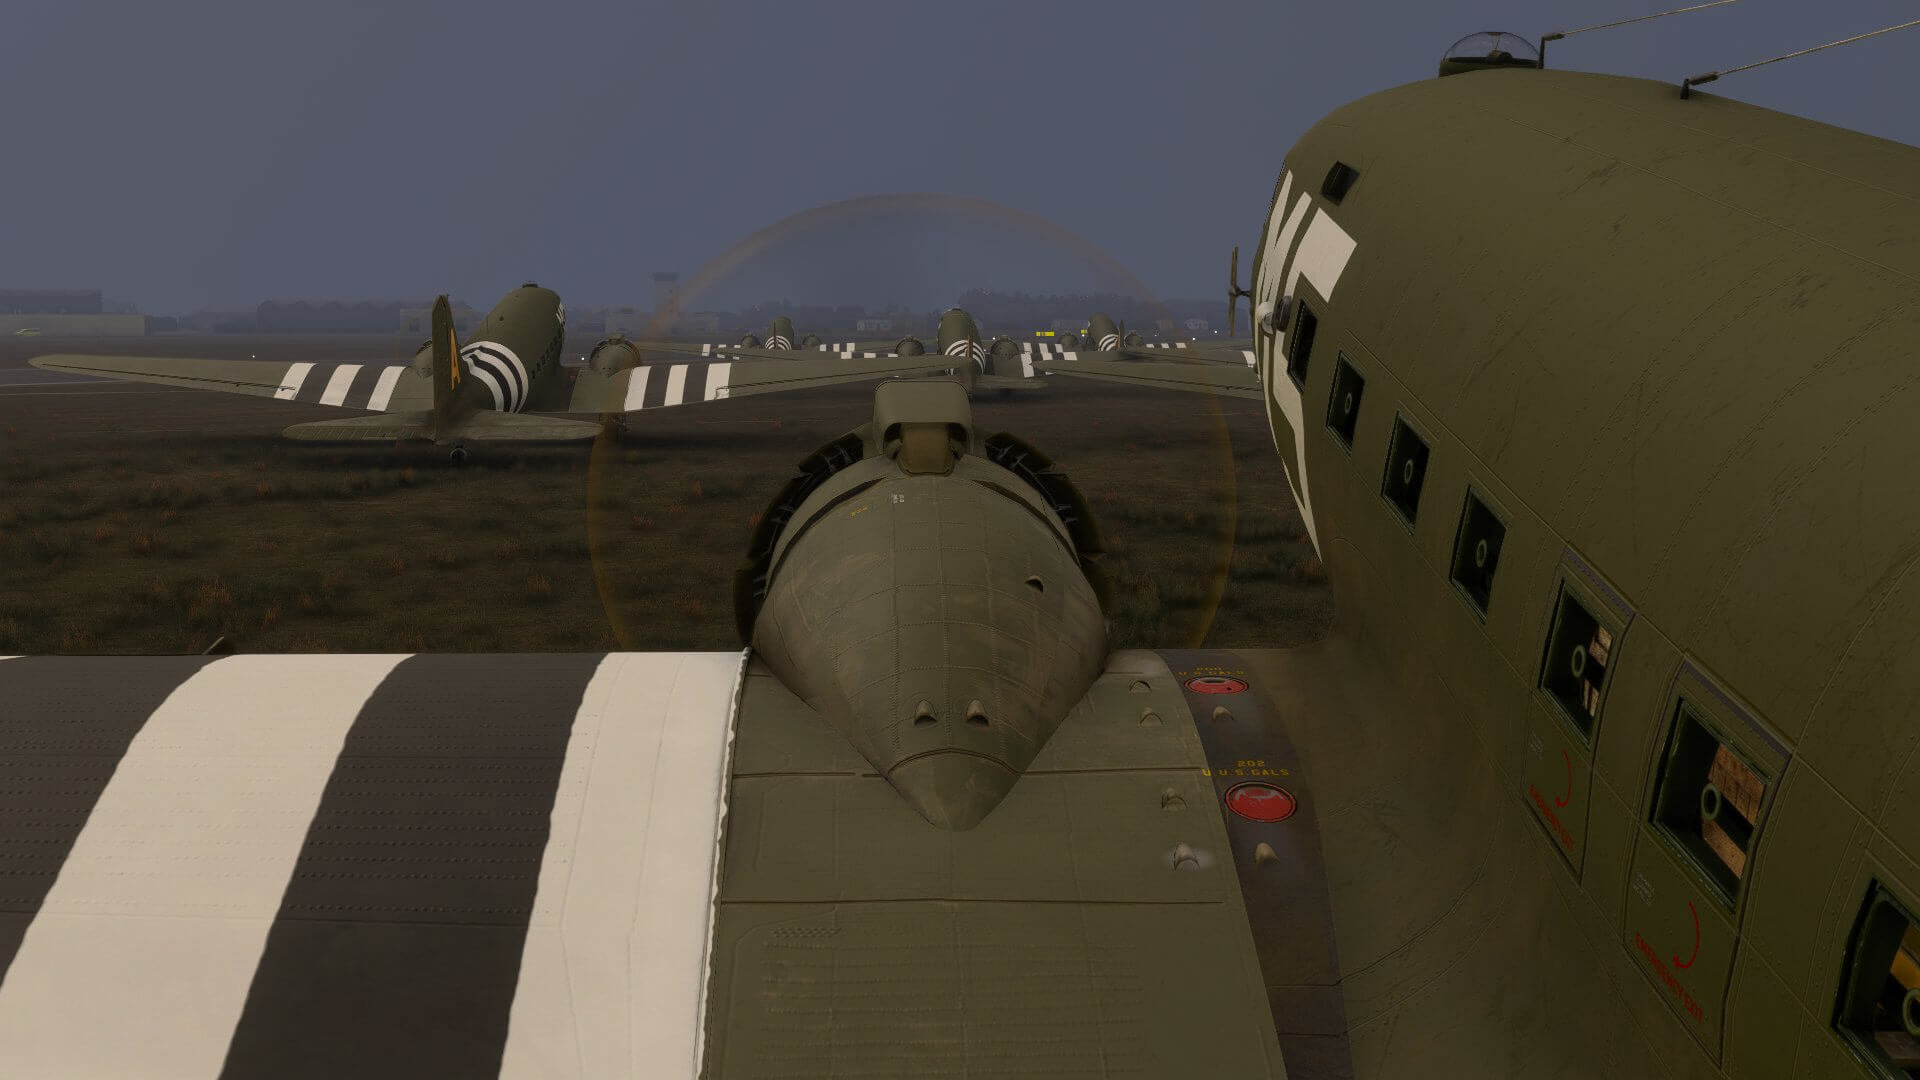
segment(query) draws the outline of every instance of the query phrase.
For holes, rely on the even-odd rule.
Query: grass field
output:
[[[25,356],[52,351],[110,351],[297,359],[400,359],[415,343],[376,338],[207,338],[84,344],[25,338],[1,344],[0,415],[0,653],[199,651],[224,634],[239,651],[444,651],[737,648],[729,589],[752,523],[802,456],[869,418],[872,388],[838,388],[659,411],[590,446],[489,446],[460,469],[429,445],[330,446],[284,441],[277,432],[291,423],[346,414],[318,407],[123,383],[38,381],[19,372]],[[1017,432],[1057,461],[1091,500],[1106,538],[1113,646],[1285,646],[1318,637],[1331,615],[1331,602],[1257,405],[1058,379],[1043,391],[975,403],[978,428]]]

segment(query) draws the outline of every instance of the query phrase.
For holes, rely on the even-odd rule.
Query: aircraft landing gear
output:
[[[456,443],[449,452],[449,459],[452,464],[456,466],[464,464],[468,458],[468,452],[462,443]]]

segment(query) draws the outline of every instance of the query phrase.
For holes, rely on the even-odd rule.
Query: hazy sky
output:
[[[448,291],[484,306],[520,279],[537,278],[579,305],[646,302],[652,270],[691,272],[749,234],[811,207],[875,193],[934,192],[988,199],[1091,239],[1160,296],[1222,292],[1226,249],[1256,235],[1277,167],[1296,136],[1332,107],[1372,91],[1428,76],[1453,39],[1487,27],[1537,34],[1657,10],[1680,1],[1291,2],[1287,0],[1022,0],[621,3],[586,0],[407,2],[231,0],[8,0],[0,28],[0,287],[94,286],[157,314],[295,298],[403,298]],[[753,295],[861,302],[884,282],[905,298],[975,285],[1082,286],[1062,265],[1084,257],[1046,237],[970,244],[967,222],[948,220],[894,244],[881,224],[812,236],[751,275]],[[1672,80],[1915,18],[1912,0],[1746,0],[1733,6],[1555,43],[1553,65]],[[1920,28],[1725,79],[1712,91],[1910,143],[1920,143]]]

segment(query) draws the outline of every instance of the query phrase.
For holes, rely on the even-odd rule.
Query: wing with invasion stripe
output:
[[[569,413],[625,413],[729,398],[873,380],[898,375],[918,375],[947,370],[950,364],[933,355],[860,359],[772,359],[643,365],[606,376],[582,369],[576,378]]]
[[[1116,351],[1069,352],[1036,358],[1035,366],[1049,373],[1182,391],[1211,393],[1260,401],[1263,393],[1257,369],[1246,363],[1237,364],[1206,360],[1149,359],[1132,359]]]
[[[1258,837],[1220,811],[1208,758],[1263,750],[1252,744],[1217,747],[1194,721],[1220,699],[1187,691],[1154,653],[1118,653],[994,816],[966,832],[930,826],[838,733],[763,667],[737,653],[16,658],[0,661],[0,766],[10,778],[0,809],[0,1076],[681,1078],[920,1074],[927,1060],[965,1061],[974,1076],[1011,1076],[1112,1059],[1146,1076],[1268,1077],[1285,1074],[1261,964],[1263,933],[1292,949],[1275,985],[1330,979],[1318,966],[1297,971],[1299,948],[1326,950],[1317,865],[1295,861],[1257,896],[1232,867]]]
[[[193,358],[61,354],[36,357],[28,361],[35,367],[72,374],[374,411],[421,407],[432,395],[424,380],[407,377],[410,365],[372,362],[298,362]]]
[[[1204,342],[1188,343],[1149,344],[1137,346],[1121,346],[1108,350],[1085,349],[1071,350],[1049,343],[1036,343],[1023,343],[1023,350],[1037,357],[1060,356],[1071,352],[1080,357],[1090,357],[1161,362],[1171,360],[1194,360],[1242,365],[1251,368],[1258,364],[1251,343]]]
[[[642,342],[633,343],[644,353],[666,353],[722,359],[747,360],[755,359],[788,361],[819,358],[822,353],[845,358],[880,358],[894,355],[897,341],[881,342],[846,342],[783,350],[722,344],[671,342],[664,343]]]
[[[701,1049],[702,992],[740,654],[676,654],[424,656],[42,657],[0,660],[1,763],[10,779],[0,806],[0,974],[0,1077],[695,1077]]]

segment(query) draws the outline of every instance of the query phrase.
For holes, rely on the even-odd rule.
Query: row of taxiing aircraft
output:
[[[395,656],[34,657],[0,660],[7,790],[0,830],[9,915],[0,938],[0,1076],[1001,1077],[1912,1080],[1920,1070],[1920,504],[1911,430],[1920,398],[1920,149],[1652,81],[1545,69],[1520,38],[1486,33],[1458,43],[1432,78],[1363,98],[1321,119],[1286,154],[1253,267],[1254,387],[1338,604],[1328,637],[1300,650],[1109,650],[1097,526],[1078,486],[1032,442],[974,428],[966,385],[948,377],[883,381],[869,421],[805,458],[757,519],[733,595],[745,652]],[[1099,355],[1044,357],[1049,372],[1236,393],[1244,364]],[[459,375],[504,404],[513,375],[479,363]]]
[[[1033,363],[1044,347],[1003,337],[984,339],[970,314],[956,307],[942,314],[932,355],[916,337],[885,343],[838,343],[830,347],[809,336],[795,345],[792,323],[786,316],[776,317],[765,340],[748,334],[738,346],[668,342],[632,342],[617,334],[596,345],[581,368],[562,363],[567,313],[557,293],[530,282],[510,292],[486,314],[473,338],[462,345],[456,338],[446,296],[433,305],[432,335],[409,364],[341,360],[329,363],[110,355],[52,354],[31,359],[36,367],[71,374],[242,394],[334,407],[369,414],[293,425],[283,432],[290,438],[315,441],[426,440],[449,447],[454,462],[465,460],[468,441],[554,442],[592,439],[611,421],[621,426],[637,411],[897,376],[956,375],[973,391],[997,390],[1003,394],[1042,387]],[[1094,314],[1087,334],[1100,345],[1090,355],[1122,360],[1138,355],[1108,316]],[[700,361],[646,363],[647,354],[696,354]]]

